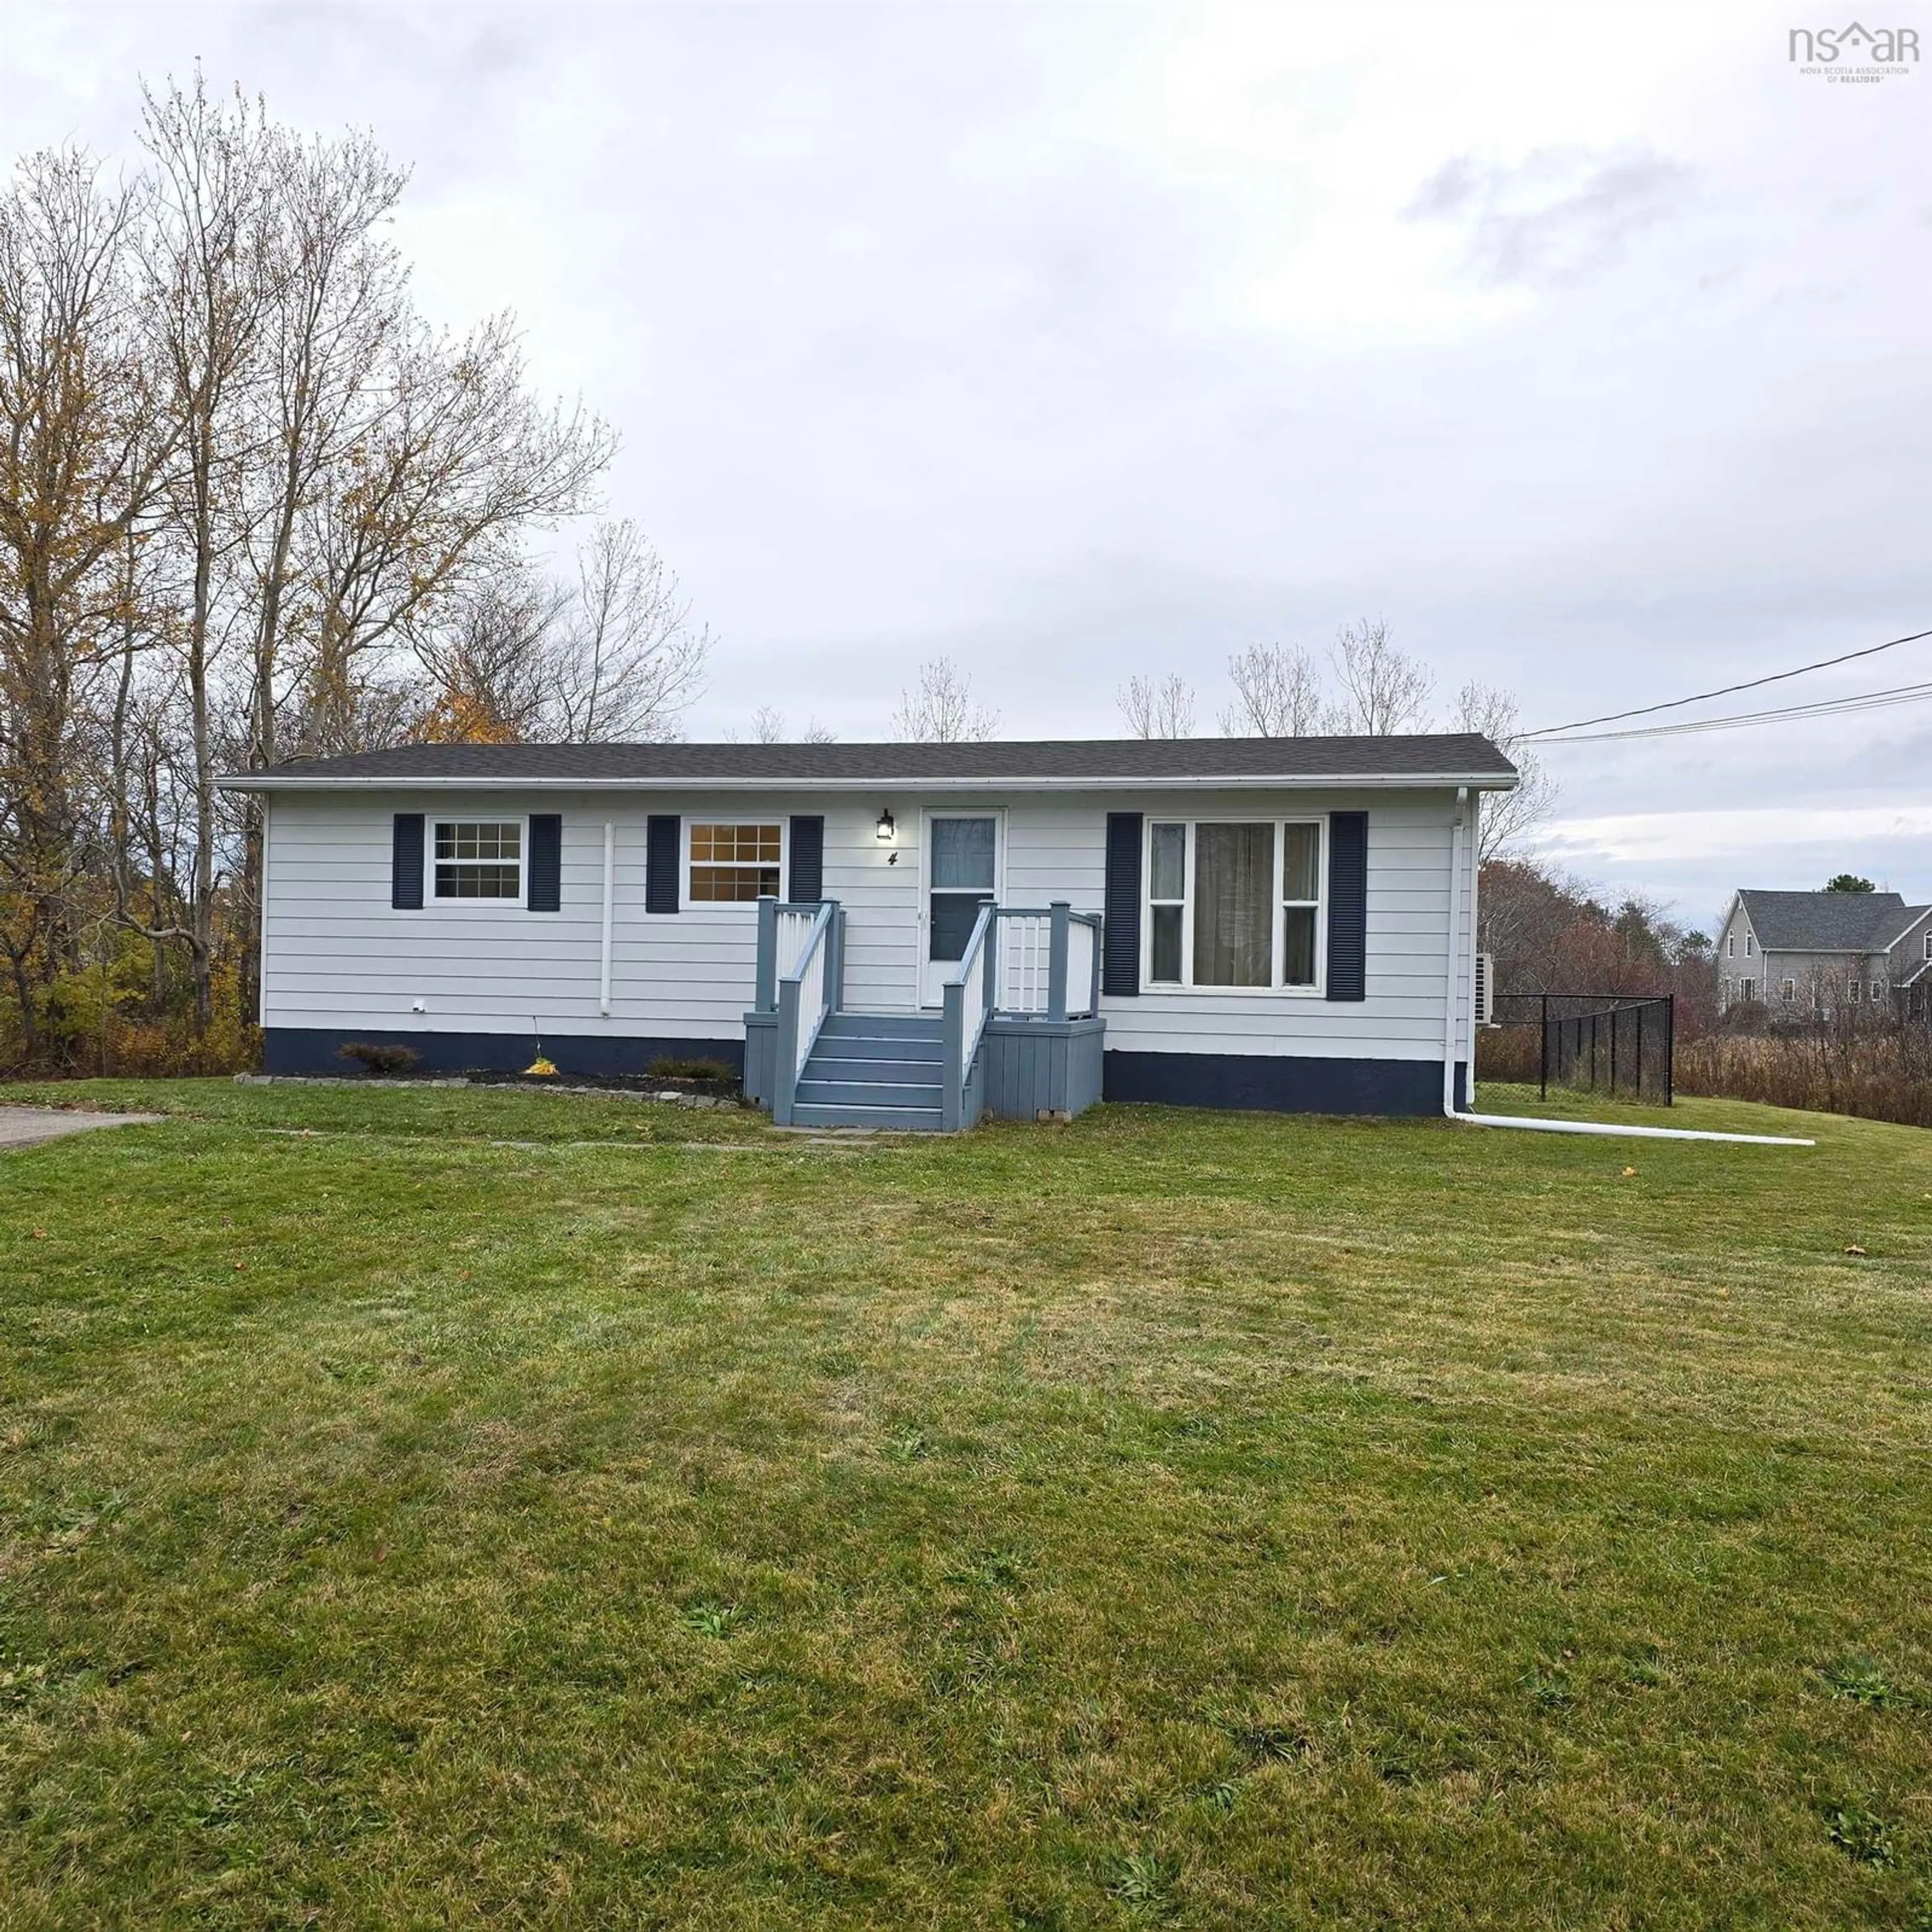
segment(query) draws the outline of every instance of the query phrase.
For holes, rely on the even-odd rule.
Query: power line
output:
[[[1542,737],[1543,743],[1558,744],[1664,737],[1885,709],[1932,700],[1932,683],[1924,683],[1748,713],[1611,731],[1581,733],[1575,736]]]
[[[1931,637],[1930,628],[1811,664],[1676,700],[1518,734],[1518,742],[1538,740],[1671,710],[1757,688],[1862,658]]]

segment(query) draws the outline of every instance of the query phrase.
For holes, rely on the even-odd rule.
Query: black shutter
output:
[[[423,814],[396,814],[393,818],[392,905],[394,909],[420,909],[423,905],[425,819]]]
[[[795,903],[814,903],[823,898],[823,866],[824,821],[823,815],[793,815],[789,820],[789,859],[788,900]]]
[[[1102,992],[1112,996],[1135,996],[1139,992],[1142,860],[1143,814],[1136,812],[1112,812],[1106,815],[1106,831]]]
[[[680,898],[679,875],[681,858],[681,822],[678,815],[651,815],[647,818],[646,911],[650,914],[676,914],[680,909]]]
[[[529,867],[527,909],[534,912],[556,912],[560,909],[562,817],[559,814],[532,814],[529,820]]]
[[[1368,814],[1363,812],[1337,812],[1330,815],[1327,979],[1326,998],[1330,1000],[1361,1001],[1366,998],[1366,901]]]

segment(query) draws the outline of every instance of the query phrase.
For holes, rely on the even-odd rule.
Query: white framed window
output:
[[[750,903],[764,896],[778,896],[780,893],[784,830],[782,822],[692,821],[688,830],[688,898],[692,903]]]
[[[1746,957],[1750,957],[1755,953],[1754,937],[1748,928],[1744,935]]]
[[[1848,981],[1848,993],[1850,1000],[1855,1004],[1861,1002],[1862,996],[1862,982],[1855,976]]]
[[[524,825],[522,820],[438,820],[434,823],[431,896],[436,902],[522,902]]]
[[[1924,938],[1924,956],[1928,961],[1932,961],[1932,929],[1928,929]]]
[[[1735,932],[1726,934],[1726,956],[1734,958],[1736,955],[1736,935]]]
[[[1780,981],[1780,1000],[1787,1005],[1795,1002],[1796,988],[1795,979],[1786,976]]]
[[[1740,996],[1742,1002],[1750,1003],[1756,1000],[1756,983],[1754,978],[1746,977],[1740,981]]]
[[[1885,996],[1885,982],[1880,979],[1874,979],[1870,983],[1869,991],[1870,1000],[1875,1003],[1882,1001]]]
[[[1322,820],[1166,820],[1149,823],[1145,858],[1147,914],[1142,961],[1143,982],[1151,987],[1315,993],[1319,990],[1325,934],[1325,821]]]

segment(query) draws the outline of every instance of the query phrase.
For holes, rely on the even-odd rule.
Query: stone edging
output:
[[[482,1091],[566,1094],[710,1109],[736,1107],[740,1103],[715,1096],[694,1094],[671,1089],[650,1090],[620,1088],[565,1084],[550,1081],[473,1081],[465,1076],[430,1077],[400,1079],[370,1076],[275,1076],[244,1072],[233,1076],[236,1084],[248,1085],[281,1084],[396,1090],[471,1088]]]

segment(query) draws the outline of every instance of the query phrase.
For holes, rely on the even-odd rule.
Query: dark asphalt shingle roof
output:
[[[1776,891],[1746,889],[1739,892],[1760,948],[1768,951],[1864,952],[1880,949],[1897,938],[1921,908],[1909,908],[1900,894],[1894,892],[1864,893]]]
[[[326,759],[292,760],[223,781],[242,788],[262,777],[356,782],[444,780],[798,782],[872,783],[894,782],[1259,778],[1515,778],[1515,768],[1490,740],[1473,734],[1361,737],[1208,738],[1173,740],[986,741],[969,743],[415,745]]]

